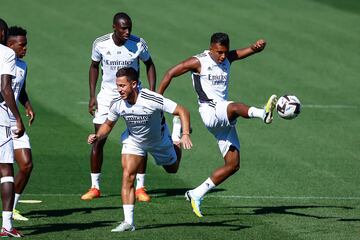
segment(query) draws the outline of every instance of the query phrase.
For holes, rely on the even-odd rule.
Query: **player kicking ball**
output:
[[[203,217],[200,207],[202,200],[206,193],[223,182],[239,170],[240,166],[240,144],[235,126],[238,117],[249,118],[259,118],[266,124],[270,124],[273,119],[273,112],[277,99],[276,95],[272,95],[268,100],[264,108],[249,107],[245,104],[228,100],[228,89],[231,63],[246,58],[261,51],[265,48],[266,42],[261,39],[247,47],[241,49],[229,50],[230,46],[230,41],[227,33],[214,33],[211,37],[209,49],[195,56],[191,57],[176,65],[167,71],[159,87],[159,93],[163,94],[173,78],[190,71],[192,74],[193,85],[198,96],[199,111],[204,124],[209,131],[216,139],[224,161],[223,166],[215,169],[207,179],[197,187],[188,191],[185,193],[186,199],[190,201],[194,213],[199,217]]]
[[[156,93],[144,88],[138,90],[138,72],[132,68],[122,68],[116,72],[116,84],[120,97],[113,100],[110,106],[109,113],[107,119],[100,127],[96,134],[90,134],[88,138],[88,143],[92,144],[108,136],[120,116],[126,121],[127,128],[122,134],[121,139],[123,144],[121,161],[123,170],[121,195],[122,199],[124,215],[124,221],[111,231],[116,232],[135,231],[134,218],[135,190],[134,183],[138,169],[145,160],[147,153],[150,153],[154,158],[157,165],[161,165],[169,173],[176,173],[179,167],[181,156],[181,151],[180,144],[185,149],[189,149],[193,146],[190,137],[190,116],[188,110],[172,101]],[[173,143],[171,136],[164,117],[164,111],[179,117],[182,125],[182,134],[180,142]]]

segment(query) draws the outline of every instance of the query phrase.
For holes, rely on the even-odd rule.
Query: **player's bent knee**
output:
[[[10,182],[14,183],[14,177],[12,176],[4,176],[6,177],[1,177],[0,181],[2,185],[2,183]]]

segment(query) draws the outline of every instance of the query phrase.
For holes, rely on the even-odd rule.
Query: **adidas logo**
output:
[[[109,51],[105,54],[107,55],[111,55],[110,51]]]
[[[209,66],[207,70],[210,71],[213,69],[210,67]]]
[[[121,54],[121,51],[117,51],[117,54]]]

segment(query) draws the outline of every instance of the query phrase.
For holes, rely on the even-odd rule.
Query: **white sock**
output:
[[[22,194],[19,194],[15,193],[14,202],[13,210],[14,209],[16,209],[16,206],[18,202],[21,195]]]
[[[134,223],[134,205],[123,205],[124,219],[124,221],[130,224],[131,225],[135,224]]]
[[[138,174],[140,173],[136,174],[136,190],[140,188],[143,188],[144,186],[145,178],[145,174]]]
[[[191,193],[194,197],[201,198],[209,191],[215,187],[215,185],[211,179],[210,180],[210,177],[207,179],[200,185],[196,188],[192,190],[191,189]]]
[[[12,229],[12,211],[2,211],[2,219],[3,217],[2,223],[2,227],[9,231],[13,230]]]
[[[248,111],[248,116],[251,118],[259,118],[264,119],[265,113],[264,109],[262,109],[254,107],[250,107]]]
[[[181,137],[181,122],[179,117],[178,116],[174,116],[173,119],[173,123],[172,138],[173,142],[179,142]]]
[[[91,178],[92,186],[90,187],[100,189],[99,185],[100,181],[100,177],[101,173],[91,173]]]

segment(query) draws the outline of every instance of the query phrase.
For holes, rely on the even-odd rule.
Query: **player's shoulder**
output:
[[[208,51],[206,50],[203,52],[195,55],[194,57],[199,59],[203,59],[207,57],[208,57]]]
[[[123,100],[122,101],[121,97],[119,97],[112,99],[112,100],[110,104],[110,107],[108,108],[112,108],[112,107],[117,105],[121,105],[121,104]]]
[[[128,39],[128,41],[129,43],[140,44],[147,46],[146,41],[142,38],[135,35],[133,35],[131,34]]]
[[[3,56],[8,57],[14,57],[15,59],[15,52],[10,48],[4,45],[0,44],[0,50],[2,51],[0,51]]]
[[[94,40],[93,45],[97,45],[100,44],[105,43],[111,39],[111,34],[113,33],[109,33],[105,34],[95,39],[95,42]]]
[[[140,97],[146,100],[147,101],[153,102],[161,104],[163,104],[164,100],[164,98],[161,94],[157,93],[145,88],[142,88],[140,91]]]
[[[27,64],[24,60],[17,58],[16,61],[16,66],[21,68],[25,70],[27,68]]]

